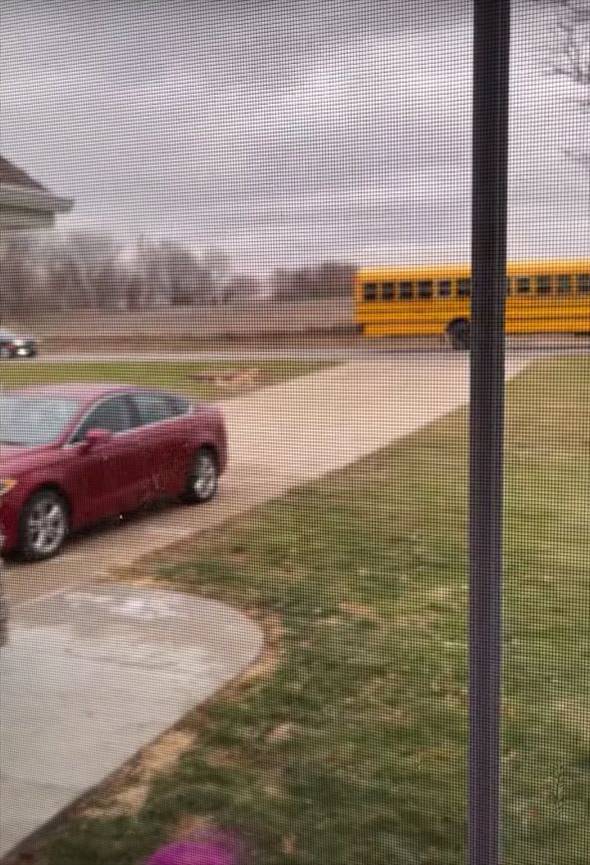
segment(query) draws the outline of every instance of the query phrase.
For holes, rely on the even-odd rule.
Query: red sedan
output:
[[[48,558],[58,551],[70,532],[131,511],[161,498],[178,497],[197,503],[209,500],[216,494],[219,474],[226,468],[227,440],[223,416],[217,407],[204,403],[193,405],[184,397],[162,391],[129,386],[68,384],[6,391],[0,394],[0,524],[4,539],[4,552],[18,551],[30,561]]]

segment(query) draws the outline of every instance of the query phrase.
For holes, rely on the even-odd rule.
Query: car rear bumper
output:
[[[217,452],[218,470],[220,474],[224,472],[227,466],[228,458],[228,451],[227,430],[223,419],[222,418],[218,431]]]
[[[13,350],[14,356],[19,357],[31,357],[36,355],[37,351],[36,346],[32,344],[27,344],[25,345],[19,345],[15,346]]]
[[[226,470],[228,458],[227,444],[225,441],[219,445],[217,449],[217,454],[218,472],[221,474]]]

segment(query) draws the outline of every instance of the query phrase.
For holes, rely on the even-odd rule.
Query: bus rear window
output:
[[[571,290],[571,279],[569,275],[560,275],[557,279],[557,290],[559,294],[569,294]]]
[[[433,285],[432,281],[419,281],[417,286],[418,290],[418,298],[431,298],[433,293]]]
[[[551,277],[547,275],[541,275],[536,278],[536,291],[537,295],[547,295],[551,293]]]
[[[452,284],[450,280],[444,280],[438,282],[438,297],[450,297],[452,293]]]
[[[410,281],[402,281],[399,285],[399,299],[402,300],[412,299],[413,295],[413,283]]]
[[[458,279],[457,282],[457,295],[460,297],[469,297],[471,294],[471,279]]]
[[[580,274],[577,278],[577,287],[579,293],[590,293],[590,274]]]
[[[377,296],[377,283],[366,283],[363,287],[363,297],[365,301],[375,301]]]
[[[394,296],[394,292],[395,284],[392,282],[384,282],[382,285],[382,300],[391,300]]]

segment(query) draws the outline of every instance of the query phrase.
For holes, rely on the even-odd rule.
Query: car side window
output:
[[[191,404],[189,400],[183,397],[175,395],[171,395],[166,398],[170,407],[170,413],[175,416],[186,414],[190,411]]]
[[[133,426],[129,404],[126,397],[114,397],[99,403],[87,416],[83,421],[72,439],[73,444],[84,440],[86,433],[91,429],[101,429],[116,433],[124,432]]]
[[[141,426],[159,422],[170,418],[175,414],[169,401],[164,395],[153,393],[135,393],[132,398],[137,410]]]

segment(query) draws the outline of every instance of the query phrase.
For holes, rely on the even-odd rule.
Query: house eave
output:
[[[48,216],[58,213],[68,213],[73,207],[73,199],[57,196],[49,192],[0,182],[0,207],[16,211],[30,211],[36,214]]]

